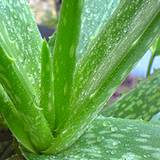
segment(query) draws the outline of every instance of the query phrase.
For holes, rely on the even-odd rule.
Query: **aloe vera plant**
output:
[[[120,83],[124,80],[136,63],[152,45],[160,35],[160,0],[99,0],[73,0],[71,1],[63,0],[57,31],[48,42],[41,38],[28,5],[27,0],[0,0],[0,7],[0,96],[0,111],[7,125],[22,147],[21,149],[26,158],[31,160],[42,159],[111,159],[115,160],[128,158],[132,159],[158,159],[160,147],[159,134],[160,128],[155,124],[138,121],[110,118],[99,116],[99,114]],[[138,152],[137,145],[142,152]],[[156,44],[153,48],[158,48]],[[126,143],[130,143],[129,147]],[[126,144],[125,148],[122,147]]]
[[[152,46],[151,49],[152,54],[150,59],[147,71],[147,76],[151,75],[150,74],[152,65],[154,60],[157,55],[160,55],[160,38],[158,38]]]
[[[135,88],[129,92],[125,94],[117,101],[111,105],[107,105],[105,108],[105,110],[103,113],[104,116],[111,116],[120,118],[137,119],[142,119],[146,121],[147,121],[151,120],[152,116],[153,116],[157,113],[160,112],[160,103],[159,99],[160,93],[159,91],[160,87],[160,75],[159,71],[156,71],[153,75],[146,80],[140,82],[140,84]]]

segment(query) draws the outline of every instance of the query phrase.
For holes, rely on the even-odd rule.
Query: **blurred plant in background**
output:
[[[61,1],[57,0],[29,0],[29,2],[35,16],[37,23],[38,24],[46,26],[50,28],[56,27],[57,22],[57,18],[59,7],[59,2]]]

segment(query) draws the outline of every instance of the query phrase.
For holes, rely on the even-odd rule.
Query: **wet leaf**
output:
[[[122,96],[119,100],[115,102],[110,106],[107,105],[104,112],[102,114],[106,116],[110,116],[122,118],[136,119],[140,119],[147,120],[147,121],[151,119],[153,115],[160,111],[160,98],[159,100],[160,94],[160,72],[158,71],[153,74],[152,76],[147,79],[142,81],[136,88],[132,90],[128,93]]]
[[[9,57],[10,56],[17,60],[15,62],[18,68],[18,69],[25,78],[25,81],[29,84],[34,88],[36,93],[33,92],[34,95],[39,95],[40,67],[40,54],[42,41],[40,37],[40,35],[33,17],[30,11],[27,0],[1,0],[0,3],[0,45],[3,49],[4,51],[8,53]]]
[[[103,160],[142,160],[159,160],[160,154],[160,137],[159,133],[160,131],[160,127],[153,124],[149,124],[142,121],[126,120],[124,119],[106,118],[100,115],[93,123],[86,133],[72,146],[70,148],[55,156],[40,155],[26,154],[27,160],[63,160],[61,159],[70,160],[78,160],[82,159],[87,160],[98,160],[96,159]]]
[[[0,87],[0,105],[1,103],[0,111],[3,116],[4,116],[5,120],[5,122],[9,128],[12,132],[13,134],[21,144],[25,146],[29,151],[35,152],[35,150],[34,150],[32,145],[29,139],[28,138],[28,134],[24,131],[24,127],[25,128],[23,123],[22,120],[21,120],[19,115],[15,109],[15,107],[14,105],[7,95],[7,93],[6,95],[1,85]]]
[[[84,0],[84,6],[82,16],[82,21],[80,37],[77,54],[77,61],[79,60],[89,45],[97,35],[102,28],[104,27],[106,22],[109,21],[109,20],[113,14],[113,13],[119,4],[120,2],[120,0]]]
[[[21,73],[20,73],[14,60],[8,54],[4,52],[2,48],[0,48],[0,83],[1,83],[4,90],[7,94],[12,103],[13,103],[19,117],[20,117],[20,121],[22,121],[24,125],[22,131],[26,130],[25,131],[28,135],[28,140],[31,141],[38,151],[47,149],[47,148],[51,143],[53,137],[51,131],[45,118],[42,112],[42,108],[39,107],[35,102],[35,100],[30,89]],[[7,119],[11,116],[15,115],[5,114],[4,117],[7,121],[8,125],[14,125],[13,128],[15,130],[19,128],[19,124],[13,124],[13,119]],[[14,135],[15,133],[18,139],[22,136],[19,136],[18,132],[14,132]],[[6,99],[2,96],[1,101],[5,103]],[[5,112],[9,109],[9,105],[6,109],[4,105],[4,112]],[[44,137],[41,140],[40,137]],[[4,114],[3,112],[2,110],[2,114]]]
[[[76,69],[74,74],[72,94],[71,101],[71,107],[72,113],[68,120],[66,120],[64,127],[58,135],[50,148],[43,153],[49,154],[58,152],[68,147],[76,141],[86,129],[86,128],[96,117],[112,94],[134,66],[137,61],[141,58],[152,43],[160,34],[160,12],[160,1],[151,1],[139,0],[133,1],[123,0],[119,5],[112,17],[104,26],[99,32],[88,49],[84,54],[83,57],[76,66]],[[148,12],[149,9],[152,12]]]
[[[82,4],[83,0],[73,1],[68,2],[64,0],[54,44],[54,37],[49,43],[51,52],[53,49],[53,77],[51,73],[52,68],[47,69],[47,64],[51,64],[49,49],[45,42],[42,49],[42,66],[40,66],[40,52],[42,41],[37,30],[37,28],[28,8],[27,0],[14,1],[6,0],[7,1],[0,0],[0,19],[2,19],[0,23],[0,64],[0,82],[8,97],[6,102],[5,96],[1,94],[0,100],[5,107],[0,108],[3,115],[12,131],[20,142],[29,150],[34,152],[46,154],[55,154],[69,147],[73,144],[75,145],[68,156],[69,150],[59,155],[64,158],[65,153],[69,158],[73,155],[73,159],[80,154],[86,158],[89,156],[97,159],[97,156],[109,156],[113,159],[117,158],[126,159],[126,158],[135,159],[145,158],[151,159],[159,157],[159,141],[157,141],[159,131],[159,127],[152,124],[145,124],[144,122],[123,120],[117,119],[107,119],[103,117],[99,117],[92,126],[89,134],[83,139],[74,144],[80,137],[96,117],[122,80],[126,77],[137,61],[142,57],[145,52],[151,45],[153,41],[159,37],[160,33],[160,0],[136,0],[132,1],[124,0],[111,1],[107,0],[103,5],[102,1],[84,0],[84,7]],[[118,145],[113,137],[102,141],[96,138],[106,136],[106,131],[110,131],[108,136],[117,131],[120,133],[130,137],[119,139],[121,146],[114,155],[113,152],[113,147]],[[55,128],[56,136],[54,138],[51,131],[54,128],[52,116],[53,110],[47,118],[49,111],[49,102],[52,98],[48,95],[50,90],[54,94],[55,120]],[[54,78],[54,93],[51,86],[52,78]],[[100,132],[105,126],[107,130],[103,133]],[[124,151],[124,146],[128,141],[131,146],[126,146]],[[12,118],[17,120],[15,122],[18,126],[14,125]],[[46,105],[44,111],[42,111],[42,105]],[[87,26],[92,26],[87,32]],[[93,152],[92,149],[86,150],[93,145]],[[145,136],[139,134],[146,132]],[[142,152],[139,156],[140,147]],[[86,145],[89,139],[90,144]],[[93,134],[94,137],[88,136]],[[80,153],[84,152],[84,156]],[[42,80],[40,84],[40,77]],[[137,138],[134,142],[134,138]],[[106,148],[111,146],[112,148]]]
[[[56,38],[56,33],[55,31],[51,37],[49,37],[49,39],[48,43],[50,50],[51,54],[53,54],[54,47]]]
[[[65,117],[68,117],[70,113],[70,99],[72,84],[73,77],[73,73],[75,69],[76,57],[76,50],[78,45],[80,30],[80,24],[83,5],[83,0],[78,0],[76,1],[63,1],[62,3],[62,7],[60,15],[60,18],[56,34],[56,38],[53,53],[54,51],[53,64],[54,86],[54,97],[55,113],[56,117],[55,121],[56,129],[57,130],[64,125],[65,119]]]
[[[147,72],[147,77],[150,75],[152,66],[155,58],[157,55],[160,55],[160,38],[157,38],[153,44],[150,49],[151,49],[152,55],[151,55],[148,67]]]
[[[53,77],[52,60],[52,56],[50,52],[49,47],[46,41],[44,41],[43,44],[41,54],[42,55],[41,62],[41,96],[40,107],[44,109],[43,110],[44,115],[48,122],[51,130],[54,130],[55,120],[55,112],[53,102]]]
[[[151,48],[152,54],[159,55],[160,55],[160,38],[157,38],[157,39],[154,43]]]

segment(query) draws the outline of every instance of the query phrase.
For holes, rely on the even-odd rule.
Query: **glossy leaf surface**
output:
[[[51,55],[49,47],[46,41],[44,41],[43,44],[41,54],[41,95],[40,106],[43,110],[44,115],[48,122],[51,130],[53,131],[54,130],[55,122],[55,111],[53,99],[53,76],[52,59],[52,55]]]
[[[73,73],[75,68],[76,58],[76,51],[79,39],[81,17],[83,5],[83,0],[79,0],[75,1],[63,1],[62,3],[62,7],[60,15],[60,18],[56,34],[55,44],[53,52],[54,52],[53,64],[54,86],[54,100],[55,110],[56,120],[55,118],[56,129],[59,128],[64,125],[65,118],[70,114],[70,98],[72,85],[73,77]]]
[[[24,126],[23,122],[21,120],[19,115],[16,110],[14,105],[9,98],[5,93],[1,85],[0,88],[0,105],[1,103],[0,111],[2,115],[5,119],[5,122],[12,132],[13,134],[22,145],[26,147],[29,151],[34,152],[36,151],[34,150],[32,145],[29,139],[28,140],[28,135],[24,130],[25,127]],[[0,127],[1,129],[1,125]]]
[[[82,21],[80,37],[77,54],[77,61],[80,59],[88,47],[89,45],[97,35],[102,28],[103,28],[106,22],[110,19],[120,2],[120,0],[84,0],[84,6],[82,16]]]
[[[106,116],[110,116],[122,118],[137,119],[150,120],[155,113],[160,112],[160,98],[159,100],[160,94],[160,73],[158,70],[156,73],[147,79],[143,81],[134,89],[120,98],[121,99],[115,102],[110,106],[107,105],[104,112],[102,114]]]
[[[5,91],[14,105],[16,111],[21,121],[23,121],[25,131],[28,135],[28,140],[35,147],[37,152],[44,150],[48,147],[53,137],[51,131],[39,105],[39,99],[40,94],[39,90],[40,86],[40,53],[42,41],[41,39],[35,22],[30,11],[27,0],[14,0],[16,1],[8,0],[2,0],[0,3],[0,41],[0,81]],[[8,117],[11,115],[5,115],[7,122],[9,126],[13,124],[11,118]],[[19,128],[18,124],[14,126],[14,130],[17,130]],[[18,133],[14,132],[19,140],[21,137]],[[43,136],[42,140],[38,138]]]
[[[32,92],[31,92],[22,75],[19,71],[14,60],[5,53],[1,47],[0,50],[0,82],[2,85],[8,96],[14,105],[15,109],[16,109],[19,116],[24,125],[24,129],[27,133],[28,135],[28,139],[31,141],[38,151],[41,150],[45,150],[51,143],[53,137],[50,129],[47,122],[42,113],[42,108],[38,107],[33,96],[32,97]],[[8,123],[13,123],[11,119],[10,118],[11,122],[8,121]],[[40,137],[44,137],[41,140]],[[16,128],[16,123],[14,127]],[[4,116],[7,118],[7,115]],[[18,124],[17,127],[19,127]]]
[[[106,118],[100,115],[93,123],[90,129],[72,146],[67,150],[55,156],[47,156],[43,155],[39,156],[28,154],[26,156],[28,160],[63,160],[61,159],[70,160],[82,160],[80,159],[89,160],[145,160],[159,160],[160,154],[160,137],[159,133],[160,131],[160,127],[140,121],[127,120],[111,118]]]
[[[143,55],[150,46],[155,39],[159,36],[160,32],[159,26],[160,22],[160,17],[159,13],[160,9],[160,1],[144,1],[140,0],[132,1],[125,0],[119,5],[112,17],[105,25],[94,40],[92,44],[88,49],[85,54],[76,67],[74,80],[73,87],[72,97],[71,102],[72,110],[72,114],[66,122],[64,128],[56,138],[51,147],[43,153],[55,153],[60,151],[68,147],[76,141],[79,137],[84,132],[86,128],[95,118],[109,98],[113,93],[122,80],[126,77],[135,64]],[[149,9],[151,12],[147,13]]]
[[[6,52],[16,60],[15,62],[18,67],[18,69],[23,75],[28,83],[29,84],[37,91],[33,92],[34,96],[36,96],[39,94],[40,68],[40,53],[42,40],[41,40],[39,32],[37,26],[31,13],[28,4],[27,0],[1,0],[0,3],[0,45],[5,51]]]
[[[7,110],[3,111],[9,126],[22,144],[31,151],[35,149],[37,153],[46,154],[55,154],[60,152],[74,144],[97,116],[107,101],[121,82],[127,75],[133,67],[160,34],[160,0],[138,0],[130,1],[126,0],[118,1],[106,1],[103,5],[101,1],[81,0],[71,1],[63,0],[62,8],[54,44],[54,37],[50,43],[50,50],[46,43],[43,44],[42,51],[41,67],[40,64],[40,52],[42,41],[40,37],[35,24],[28,8],[27,1],[23,0],[13,2],[9,0],[2,1],[0,3],[1,10],[0,15],[1,20],[0,25],[1,32],[0,33],[0,82],[11,101],[7,107],[15,109],[8,115],[6,114]],[[95,131],[93,125],[91,130],[98,143],[93,142],[91,145],[97,144],[100,149],[93,148],[93,152],[84,150],[84,158],[100,156],[110,156],[112,159],[117,158],[126,159],[127,156],[133,159],[143,158],[139,154],[136,145],[145,143],[145,146],[150,147],[152,151],[142,147],[142,153],[145,158],[157,158],[159,146],[158,138],[159,127],[141,122],[123,121],[119,119],[108,119],[101,117],[94,123]],[[107,141],[97,140],[98,137],[107,135],[98,131],[108,126],[112,133],[117,131],[116,130],[130,136],[121,140],[118,139],[123,146],[128,142],[133,142],[133,146],[126,147],[126,153],[120,149],[122,146],[121,144],[118,152],[113,155],[117,156],[112,158],[112,154],[108,148]],[[75,157],[76,151],[83,150],[80,140],[80,145],[68,155]],[[144,133],[147,129],[146,135],[136,142],[130,141],[141,136],[140,133]],[[18,126],[13,126],[12,117],[16,118]],[[108,142],[113,142],[112,147],[116,145],[113,137]],[[82,144],[85,144],[86,140],[94,137],[87,136]],[[1,99],[5,106],[5,100],[2,94]],[[67,151],[60,155],[62,159]],[[130,129],[125,127],[131,123]],[[92,26],[87,32],[87,26]],[[96,154],[90,156],[95,150]],[[55,133],[54,138],[51,130]],[[100,12],[96,13],[100,7]],[[97,2],[98,5],[93,7]],[[108,152],[104,152],[106,148]],[[150,155],[146,155],[149,151]],[[50,51],[53,52],[50,56]],[[41,87],[41,92],[38,91]],[[123,129],[118,130],[118,127]],[[22,129],[24,126],[24,133]],[[22,137],[24,134],[24,141]]]
[[[160,38],[157,38],[151,47],[152,48],[150,48],[152,53],[150,59],[147,71],[147,77],[150,75],[152,66],[155,58],[157,55],[160,55]]]
[[[152,54],[160,55],[160,38],[157,38],[157,39],[154,44],[153,44],[151,48]]]

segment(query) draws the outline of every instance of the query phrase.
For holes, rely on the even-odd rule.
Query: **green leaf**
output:
[[[83,0],[77,0],[75,1],[63,1],[62,3],[62,7],[56,35],[56,39],[54,49],[53,67],[54,77],[54,98],[55,110],[56,120],[55,118],[56,129],[61,127],[64,123],[65,117],[68,117],[70,111],[69,100],[70,102],[71,89],[72,85],[73,73],[75,68],[76,56],[76,51],[78,44],[80,30],[80,26],[81,16],[83,4]]]
[[[114,13],[112,17],[99,32],[86,52],[83,57],[76,66],[76,69],[74,74],[72,95],[71,100],[71,106],[72,114],[66,122],[61,132],[56,138],[51,147],[43,153],[56,153],[68,147],[76,141],[86,129],[86,128],[93,120],[102,109],[104,105],[113,93],[117,87],[127,75],[133,67],[137,61],[141,58],[154,40],[159,36],[160,32],[160,0],[151,1],[139,0],[133,1],[123,0],[120,4]],[[148,12],[149,9],[152,12]]]
[[[152,54],[150,59],[147,71],[147,78],[150,74],[152,65],[156,56],[159,55],[160,55],[160,38],[156,38],[158,39],[156,40],[155,41],[150,49],[151,49]]]
[[[151,48],[152,54],[159,55],[160,55],[160,38],[157,38],[157,39],[154,43]]]
[[[14,105],[21,120],[24,124],[24,129],[28,135],[28,139],[33,145],[37,151],[45,150],[50,144],[53,138],[51,131],[45,118],[41,110],[43,110],[37,106],[37,102],[39,105],[39,98],[40,94],[39,90],[40,82],[40,52],[42,41],[39,34],[37,27],[30,11],[27,0],[15,0],[14,2],[9,0],[2,0],[0,3],[0,40],[0,81],[3,87]],[[8,121],[8,125],[11,125],[13,120],[9,119]],[[16,136],[19,138],[20,135],[16,132]],[[11,115],[5,115],[6,119]],[[15,123],[15,129],[18,129],[18,127]],[[40,137],[44,137],[41,140]]]
[[[55,31],[51,37],[49,37],[49,39],[48,43],[50,50],[51,54],[53,54],[54,48],[56,37],[56,33]]]
[[[33,92],[34,95],[37,96],[39,95],[40,73],[40,54],[42,41],[36,24],[30,11],[27,0],[1,0],[0,3],[0,45],[7,54],[17,60],[15,62],[18,67],[18,69],[21,73],[27,82],[37,91]]]
[[[137,121],[121,119],[108,118],[101,116],[95,120],[90,128],[73,146],[59,154],[55,156],[37,155],[30,154],[26,154],[26,158],[29,160],[63,160],[61,159],[70,160],[78,160],[82,159],[89,160],[143,160],[159,160],[160,154],[160,127],[153,124],[142,122],[144,121]]]
[[[108,21],[111,17],[116,8],[120,2],[120,0],[91,0],[84,0],[84,6],[82,16],[82,21],[80,37],[78,49],[77,54],[77,62],[80,58],[82,54],[85,50],[86,50],[90,43],[96,36],[101,28],[104,27],[104,22]]]
[[[153,75],[147,79],[141,82],[136,88],[132,90],[128,93],[122,96],[119,100],[115,102],[110,106],[107,105],[104,112],[102,114],[106,116],[110,116],[122,118],[137,119],[150,120],[155,113],[160,112],[160,101],[159,96],[160,98],[160,91],[159,93],[160,87],[160,72],[155,72],[154,75]]]
[[[146,77],[149,77],[151,73],[151,69],[155,58],[156,56],[156,52],[153,53],[152,51],[152,54],[150,58],[148,66],[147,71]]]
[[[35,100],[32,94],[31,90],[24,79],[24,78],[19,71],[14,60],[4,52],[2,48],[0,46],[0,82],[9,97],[14,105],[20,118],[24,125],[24,129],[27,133],[28,134],[28,138],[37,150],[37,152],[43,150],[47,149],[51,142],[53,138],[52,134],[47,122],[42,113],[42,108],[39,108],[35,102]],[[13,119],[9,119],[8,123],[10,126],[13,122]],[[18,129],[18,124],[15,123],[14,127],[16,130],[16,126]],[[10,115],[5,114],[5,118],[7,119]],[[18,135],[15,136],[19,137]],[[42,139],[40,138],[43,137]]]
[[[84,0],[84,6],[82,16],[82,21],[80,37],[78,49],[77,54],[78,59],[80,59],[80,58],[83,54],[91,42],[97,35],[101,29],[102,28],[104,27],[106,22],[110,19],[113,13],[120,2],[120,0]]]
[[[24,127],[25,128],[23,123],[22,120],[21,120],[19,115],[15,109],[15,107],[14,105],[4,91],[4,90],[1,85],[0,88],[0,102],[1,106],[0,107],[0,111],[4,118],[7,124],[7,125],[10,129],[19,142],[23,145],[30,151],[35,152],[35,150],[34,150],[32,145],[29,139],[28,138],[28,134],[24,131]]]
[[[54,130],[55,120],[55,112],[53,102],[53,84],[52,61],[52,56],[49,49],[48,45],[46,41],[44,41],[43,44],[41,54],[42,54],[41,63],[41,98],[40,105],[43,110],[44,115],[48,122],[50,126],[51,130]]]

